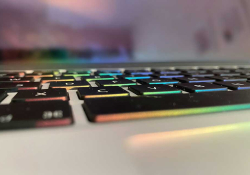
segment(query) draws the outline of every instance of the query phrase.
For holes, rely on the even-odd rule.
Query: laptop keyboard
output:
[[[105,122],[149,118],[171,117],[175,116],[230,111],[233,110],[250,109],[250,68],[221,68],[207,68],[185,69],[181,68],[169,69],[130,69],[126,70],[122,69],[116,70],[77,70],[33,71],[35,72],[16,71],[0,72],[0,102],[4,100],[11,93],[16,93],[9,104],[0,104],[0,129],[10,129],[62,126],[73,124],[73,114],[69,103],[70,99],[67,91],[74,90],[77,95],[83,102],[82,106],[90,122]]]

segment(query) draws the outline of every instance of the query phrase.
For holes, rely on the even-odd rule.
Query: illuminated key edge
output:
[[[222,88],[220,89],[210,89],[200,90],[196,90],[194,91],[198,93],[201,92],[209,92],[222,91],[227,91],[227,88]]]
[[[81,88],[90,87],[90,85],[86,85],[82,86],[51,86],[49,87],[55,89],[59,88],[62,89],[60,88],[64,89],[62,88],[69,90],[77,88]]]
[[[174,84],[178,84],[180,82],[161,82],[157,83],[148,83],[151,84],[171,84],[169,85]]]
[[[124,75],[121,73],[98,73],[98,75],[103,76],[111,76]]]
[[[66,81],[75,81],[75,79],[60,79],[56,80],[42,80],[42,84],[51,82],[55,82]]]
[[[95,122],[107,122],[116,121],[133,120],[138,119],[155,118],[172,117],[185,115],[189,115],[202,114],[211,113],[222,112],[238,110],[250,109],[250,104],[241,104],[239,105],[229,105],[225,106],[207,107],[196,108],[184,109],[167,110],[155,111],[133,112],[127,113],[100,115],[96,116]]]
[[[176,91],[171,91],[157,92],[144,92],[143,95],[154,95],[167,94],[171,94],[182,93],[182,91],[180,90]]]
[[[86,76],[90,76],[90,74],[65,74],[62,76],[66,77],[71,76],[75,77]]]
[[[98,84],[101,86],[106,86],[104,87],[113,86],[120,86],[118,87],[123,86],[138,85],[136,83],[132,83],[130,84],[108,84],[102,85]]]
[[[124,77],[124,78],[129,80],[142,79],[150,79],[152,77]]]
[[[104,80],[114,80],[116,78],[100,78],[96,79],[90,78],[92,79],[83,79],[89,82],[90,81]]]
[[[90,98],[98,98],[113,97],[118,97],[129,96],[129,94],[127,93],[123,93],[125,94],[112,94],[98,95],[88,95],[82,96],[83,99]]]

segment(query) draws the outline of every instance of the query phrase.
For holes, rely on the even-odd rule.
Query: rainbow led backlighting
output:
[[[90,87],[90,85],[85,85],[81,86],[55,86],[50,88],[56,89],[59,88],[63,88],[69,90],[73,89],[86,87]]]
[[[110,94],[96,95],[88,95],[84,96],[85,100],[87,98],[95,98],[110,97],[118,97],[125,96],[129,96],[129,94],[127,93],[123,93],[125,94]]]
[[[141,79],[150,79],[152,77],[148,76],[149,77],[145,76],[143,77],[126,77],[124,78],[130,80]]]
[[[180,93],[183,91],[166,91],[162,92],[144,92],[143,95],[154,95],[167,94],[173,94]]]
[[[109,77],[111,78],[90,78],[85,80],[89,82],[90,81],[103,80],[114,80],[116,78],[113,77]]]
[[[169,85],[173,84],[177,84],[179,82],[159,82],[155,83],[148,83],[152,85],[157,84],[155,85],[160,84],[171,84]]]
[[[199,114],[213,113],[218,112],[232,111],[237,110],[250,109],[250,104],[243,104],[239,105],[232,105],[224,106],[210,107],[194,108],[188,109],[168,110],[155,111],[141,112],[136,112],[126,113],[116,114],[98,115],[96,118],[96,122],[108,122],[113,121],[130,120],[134,119],[153,118],[168,117],[172,117],[184,115]]]
[[[128,84],[106,84],[102,86],[120,86],[118,87],[124,86],[137,85],[136,83],[132,83]]]
[[[124,75],[122,73],[99,73],[100,76],[111,76]]]
[[[208,89],[200,90],[196,90],[194,91],[198,93],[201,92],[207,92],[220,91],[227,91],[227,88],[222,88],[220,89]]]
[[[65,81],[75,81],[75,79],[56,79],[54,80],[42,80],[42,83],[54,82]]]
[[[90,76],[90,74],[64,74],[63,76],[67,77],[68,76],[78,77],[83,76]]]

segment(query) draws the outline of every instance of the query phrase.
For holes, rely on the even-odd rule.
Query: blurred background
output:
[[[30,60],[34,61],[47,60],[54,60],[59,61],[66,60],[71,61],[75,60],[85,62],[110,62],[145,61],[173,61],[233,59],[250,59],[250,1],[246,0],[128,0],[23,0],[0,0],[0,58],[2,61],[21,60]]]

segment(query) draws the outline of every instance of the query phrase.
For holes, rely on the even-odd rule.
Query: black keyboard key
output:
[[[11,82],[21,83],[28,82],[32,82],[34,79],[31,77],[25,77],[21,78],[0,78],[0,83],[5,82],[9,83],[8,82],[10,83]]]
[[[152,77],[161,78],[173,78],[184,77],[184,75],[176,74],[156,74],[152,75]]]
[[[208,72],[210,72],[214,74],[215,73],[229,73],[230,71],[231,70],[227,70],[215,69],[202,69],[205,70]]]
[[[69,125],[73,123],[72,112],[68,102],[57,101],[55,102],[43,102],[23,103],[19,103],[17,104],[13,103],[9,105],[0,105],[0,130],[10,129],[33,128],[43,127],[60,126],[64,126]]]
[[[219,72],[221,73],[215,73],[216,76],[239,76],[242,74],[233,72],[231,73],[223,73]]]
[[[67,77],[77,77],[86,76],[90,76],[91,72],[89,71],[68,71],[67,73],[63,73],[62,76]]]
[[[1,72],[0,75],[0,77],[5,78],[12,78],[19,77],[23,75],[25,74],[23,73],[24,74],[20,73],[17,73],[19,72],[15,73],[3,72]]]
[[[68,94],[66,90],[67,89],[47,89],[45,90],[34,90],[20,91],[16,94],[12,100],[14,102],[27,102],[44,101],[53,101],[57,100],[66,101],[68,100]]]
[[[250,83],[240,81],[236,81],[234,82],[215,82],[215,84],[216,84],[228,87],[229,89],[236,90],[241,90],[250,89]]]
[[[184,115],[205,114],[210,113],[232,111],[237,110],[250,109],[250,91],[246,90],[247,91],[229,91],[221,92],[203,93],[181,94],[175,94],[163,96],[143,96],[127,98],[114,98],[92,99],[86,99],[83,105],[84,108],[89,121],[94,122],[106,122],[127,120],[138,119],[153,118],[174,117]]]
[[[224,82],[229,81],[247,81],[247,78],[241,77],[230,77],[232,76],[227,77],[223,76],[224,77],[217,76],[213,76],[215,77],[208,77],[214,79],[215,79],[219,81],[226,81]]]
[[[54,73],[53,72],[45,73],[39,72],[41,73],[37,72],[36,73],[26,74],[25,77],[32,77],[36,79],[44,77],[54,77]]]
[[[124,75],[120,76],[116,76],[120,79],[134,80],[141,79],[148,79],[153,78],[149,75]]]
[[[185,76],[192,77],[205,77],[214,76],[214,74],[210,73],[184,73]]]
[[[8,96],[6,90],[0,90],[0,103],[2,101]]]
[[[129,96],[129,93],[123,89],[119,87],[100,87],[102,88],[96,87],[92,87],[88,88],[79,88],[77,93],[80,99],[95,98],[113,97],[120,97]]]
[[[181,72],[182,71],[168,69],[159,70],[157,69],[153,69],[153,73],[154,72],[157,74],[180,74]]]
[[[155,78],[153,79],[147,79],[141,80],[137,80],[138,83],[146,85],[147,84],[149,85],[152,84],[150,85],[155,84],[171,84],[169,85],[174,84],[180,83],[176,80],[174,80],[166,78]]]
[[[145,70],[125,70],[124,74],[125,73],[131,75],[147,75],[154,74],[152,72]]]
[[[181,93],[182,91],[178,89],[165,85],[138,85],[136,86],[129,86],[129,90],[133,92],[138,95],[161,95],[172,94]]]
[[[83,87],[90,87],[90,84],[86,81],[63,81],[61,82],[51,82],[50,84],[50,88],[64,88],[68,90],[70,90]]]
[[[228,88],[224,87],[218,85],[207,83],[185,83],[181,84],[175,84],[174,86],[188,92],[193,92],[197,93],[204,92],[221,91],[227,91],[227,89]]]
[[[215,82],[215,80],[213,79],[204,78],[200,77],[184,77],[180,78],[177,78],[175,79],[181,82],[188,83],[193,83],[208,82]]]
[[[102,80],[114,80],[115,78],[111,76],[88,76],[84,77],[81,77],[81,80],[85,80],[89,82],[91,81]]]
[[[184,70],[181,72],[185,73],[192,74],[205,74],[208,72],[205,70]]]
[[[102,80],[96,81],[96,84],[99,86],[103,86],[107,87],[108,86],[124,86],[137,85],[137,83],[130,80],[122,79],[117,79],[115,80]]]
[[[41,86],[40,82],[28,82],[24,83],[0,83],[0,89],[8,90],[12,91],[23,90],[36,90],[41,88]]]
[[[68,76],[70,77],[45,77],[41,78],[41,82],[44,83],[52,82],[67,81],[75,81],[75,78],[72,76]]]

